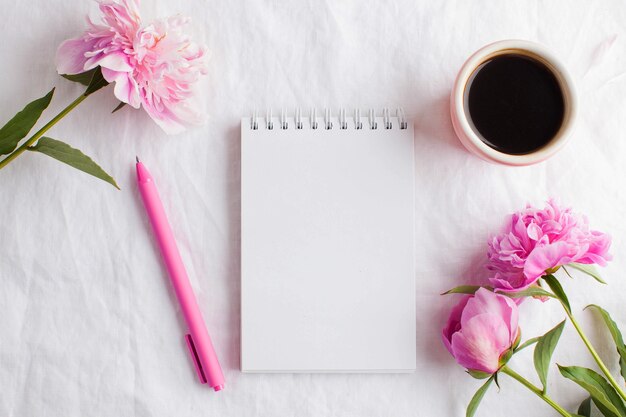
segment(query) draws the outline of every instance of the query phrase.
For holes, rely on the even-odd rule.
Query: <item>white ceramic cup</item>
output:
[[[534,164],[545,160],[556,153],[565,145],[572,131],[575,119],[577,107],[574,85],[571,78],[559,60],[542,45],[528,41],[518,40],[503,40],[488,45],[475,52],[463,65],[457,77],[451,93],[450,107],[452,122],[456,134],[462,143],[468,150],[481,158],[491,162],[514,166],[521,166]],[[555,76],[560,86],[564,100],[564,116],[561,127],[551,141],[539,149],[528,154],[516,155],[501,152],[491,147],[481,140],[480,135],[472,126],[468,119],[468,110],[465,104],[465,91],[468,81],[474,72],[480,65],[493,58],[504,54],[518,54],[527,56],[544,64]]]

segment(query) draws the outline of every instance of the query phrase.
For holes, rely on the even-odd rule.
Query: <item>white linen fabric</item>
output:
[[[485,279],[486,239],[500,228],[506,214],[529,203],[541,205],[550,195],[588,215],[594,228],[612,233],[614,261],[602,271],[607,287],[579,275],[565,282],[574,309],[604,358],[617,371],[616,353],[596,316],[581,310],[588,303],[600,303],[626,330],[625,279],[626,143],[623,126],[626,120],[626,3],[620,0],[390,2],[328,1],[144,1],[141,8],[147,18],[179,13],[192,16],[197,31],[211,49],[209,72],[201,88],[208,123],[176,137],[167,137],[144,113],[127,108],[110,115],[116,103],[110,87],[92,96],[49,132],[49,136],[72,144],[93,157],[119,181],[121,191],[39,154],[24,154],[0,172],[0,416],[192,416],[370,416],[461,415],[479,383],[464,373],[443,348],[439,335],[455,296],[442,297],[438,294],[454,285]],[[243,374],[239,371],[240,243],[240,118],[256,108],[380,108],[400,105],[415,120],[417,271],[417,373],[402,375],[280,375]],[[576,131],[568,147],[546,163],[522,169],[486,164],[463,149],[452,130],[448,111],[450,87],[464,59],[486,43],[510,37],[542,42],[565,62],[578,86],[580,108]],[[57,86],[56,95],[42,123],[80,94],[82,87],[60,78],[54,71],[54,52],[63,39],[78,35],[84,28],[84,14],[96,11],[95,3],[78,0],[2,1],[3,26],[0,47],[0,120],[8,120],[27,102]],[[226,389],[218,394],[198,383],[183,340],[183,323],[135,187],[134,156],[139,155],[154,174],[226,376]],[[510,378],[502,375],[500,392],[492,388],[484,399],[478,415],[551,416],[555,412]],[[537,336],[563,319],[563,314],[554,302],[526,301],[521,307],[523,336]],[[560,364],[594,365],[569,324],[554,357]],[[585,395],[576,385],[561,378],[553,365],[549,378],[549,393],[572,412]],[[512,360],[511,366],[537,383],[530,349]]]

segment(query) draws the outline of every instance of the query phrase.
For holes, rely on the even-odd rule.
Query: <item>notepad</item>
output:
[[[400,109],[392,114],[385,109],[381,114],[355,112],[348,117],[345,112],[303,114],[243,118],[241,122],[241,370],[245,372],[410,372],[416,368],[416,343],[414,233],[414,153],[413,124]]]

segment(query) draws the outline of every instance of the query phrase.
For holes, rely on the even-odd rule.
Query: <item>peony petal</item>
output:
[[[496,273],[495,277],[488,279],[496,291],[505,292],[510,292],[521,291],[527,288],[533,284],[535,280],[528,279],[524,274],[523,269],[519,268],[515,268],[505,273]]]
[[[523,300],[523,298],[514,300],[509,297],[500,295],[499,300],[503,313],[503,317],[508,317],[508,321],[505,322],[508,326],[509,330],[510,343],[513,344],[519,332],[519,328],[518,324],[519,320],[519,315],[518,306]],[[506,314],[503,312],[507,312]]]
[[[114,95],[121,101],[137,109],[140,107],[140,100],[137,87],[133,83],[130,77],[129,73],[113,71],[107,68],[102,68],[102,72],[103,76],[107,82],[111,83],[115,82],[114,91]]]
[[[489,282],[491,283],[495,290],[500,291],[508,292],[517,291],[517,289],[516,288],[512,286],[511,282],[507,279],[502,278],[501,274],[497,273],[495,277],[489,278]]]
[[[159,104],[148,103],[145,99],[141,101],[143,107],[148,114],[162,129],[166,133],[171,135],[181,133],[185,130],[185,126],[177,120],[175,116],[167,108],[159,109]]]
[[[457,304],[451,311],[450,315],[446,324],[442,330],[442,340],[444,344],[450,353],[453,354],[451,346],[451,342],[452,336],[455,332],[459,331],[461,327],[460,322],[463,311],[467,303],[467,302],[473,297],[469,295],[462,298]]]
[[[84,72],[84,67],[86,60],[85,53],[92,49],[92,43],[81,38],[77,39],[70,39],[62,42],[57,51],[56,62],[57,70],[59,74],[78,74]]]
[[[610,235],[595,231],[590,231],[587,237],[589,245],[585,254],[574,259],[572,261],[587,264],[598,264],[602,266],[606,265],[607,261],[611,261],[612,257],[608,252],[610,248],[612,239]]]
[[[464,329],[468,321],[474,317],[483,314],[487,314],[499,317],[506,323],[510,341],[510,337],[516,336],[518,324],[518,314],[517,305],[509,297],[495,293],[484,288],[480,288],[475,294],[473,298],[468,301],[461,318],[461,328]]]
[[[197,111],[193,110],[185,101],[180,101],[174,104],[145,97],[142,101],[142,105],[150,117],[168,134],[177,134],[186,130],[186,125],[197,125],[203,121],[199,116]]]
[[[523,248],[527,251],[531,250],[533,245],[530,238],[527,233],[527,229],[522,216],[517,213],[513,215],[513,226],[511,235],[512,235],[518,238]]]
[[[551,244],[535,248],[528,257],[524,266],[524,273],[529,283],[529,285],[534,283],[544,274],[546,270],[569,263],[572,259],[569,255],[571,247],[565,242],[562,241]]]
[[[111,27],[120,32],[128,31],[130,35],[139,29],[141,22],[138,9],[138,1],[128,0],[122,0],[121,2],[108,0],[100,0],[100,4],[99,8],[103,15],[103,20]]]
[[[112,52],[114,53],[103,54],[88,60],[85,65],[93,68],[94,67],[99,65],[103,68],[107,68],[114,71],[125,72],[129,72],[133,70],[132,66],[130,65],[128,56],[122,52]]]
[[[533,222],[528,225],[527,230],[527,234],[531,239],[535,241],[539,241],[543,235],[543,231],[542,230],[537,224]]]
[[[453,355],[459,364],[470,370],[475,370],[489,373],[493,373],[498,370],[500,357],[511,345],[509,332],[507,326],[504,322],[501,317],[489,314],[482,314],[477,316],[472,317],[460,331],[453,334],[451,344]]]

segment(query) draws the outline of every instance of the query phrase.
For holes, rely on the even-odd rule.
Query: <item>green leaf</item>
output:
[[[518,328],[517,337],[516,337],[512,346],[510,350],[514,351],[511,353],[514,353],[517,349],[520,344],[521,340],[522,334],[521,328]]]
[[[547,376],[552,355],[564,328],[565,322],[563,321],[538,339],[534,352],[534,365],[543,387],[543,391],[545,394],[547,387]]]
[[[127,103],[121,102],[114,108],[115,109],[111,112],[112,114],[118,111],[123,108],[126,104]]]
[[[559,370],[564,377],[573,381],[586,390],[591,396],[594,403],[603,414],[607,417],[622,417],[626,416],[626,407],[615,390],[601,375],[590,369],[576,366],[564,367],[559,365]]]
[[[0,155],[10,154],[16,148],[20,141],[25,137],[35,124],[43,112],[48,106],[56,89],[53,88],[49,93],[42,97],[33,101],[28,104],[0,129]]]
[[[529,339],[523,343],[517,348],[516,347],[515,352],[518,352],[525,348],[530,346],[538,341],[540,337],[535,337],[530,339]]]
[[[506,365],[512,356],[515,351],[513,349],[509,349],[506,351],[500,356],[499,361],[499,366],[501,366]],[[496,382],[497,384],[497,379]]]
[[[471,376],[476,379],[485,379],[491,377],[493,374],[485,372],[474,370],[467,370],[466,372]]]
[[[571,263],[566,266],[569,266],[586,274],[592,277],[599,282],[603,284],[607,284],[606,283],[600,276],[598,272],[594,266],[592,265],[583,264],[577,263]]]
[[[491,291],[493,291],[493,287],[484,287],[472,285],[463,285],[451,289],[441,294],[441,295],[456,294],[474,294],[477,290],[481,288],[485,288]]]
[[[556,298],[555,295],[539,287],[533,286],[521,291],[513,292],[500,292],[498,293],[512,298],[531,297],[536,296]],[[490,291],[493,291],[493,287],[488,286],[466,285],[455,287],[441,294],[441,295],[456,294],[474,294],[479,288],[484,288]]]
[[[556,298],[555,295],[539,287],[531,286],[524,290],[515,292],[501,292],[501,294],[506,295],[512,298],[531,297],[545,297]]]
[[[577,411],[577,414],[584,417],[590,417],[591,415],[591,402],[592,398],[591,397],[587,397],[586,399],[581,402]]]
[[[591,304],[584,308],[586,309],[589,308],[596,309],[600,314],[614,341],[618,353],[620,358],[619,360],[620,370],[621,375],[626,379],[626,347],[620,330],[617,325],[611,317],[609,313],[598,305]]]
[[[77,149],[73,148],[66,143],[47,137],[42,137],[35,146],[26,149],[42,153],[67,164],[75,168],[93,176],[109,183],[118,189],[120,189],[114,179],[108,174],[90,158]]]
[[[85,86],[89,85],[92,79],[94,74],[99,67],[97,67],[90,70],[77,74],[61,74],[62,77],[71,81],[80,83]]]
[[[568,312],[571,312],[571,309],[569,301],[562,287],[557,279],[552,275],[543,276],[543,278],[551,289],[556,297],[559,299],[566,308]]]
[[[494,383],[495,383],[498,389],[499,390],[500,390],[500,386],[498,377],[499,373],[497,372],[493,374],[494,379]]]
[[[569,278],[573,279],[572,275],[570,273],[566,268],[567,267],[563,266],[561,267],[566,274],[567,274]]]
[[[84,96],[88,96],[93,93],[106,86],[109,84],[104,78],[101,71],[101,67],[97,67],[86,90],[83,94]]]
[[[467,408],[466,413],[466,417],[473,417],[481,401],[492,382],[494,378],[492,377],[487,380],[477,391],[472,398]]]

